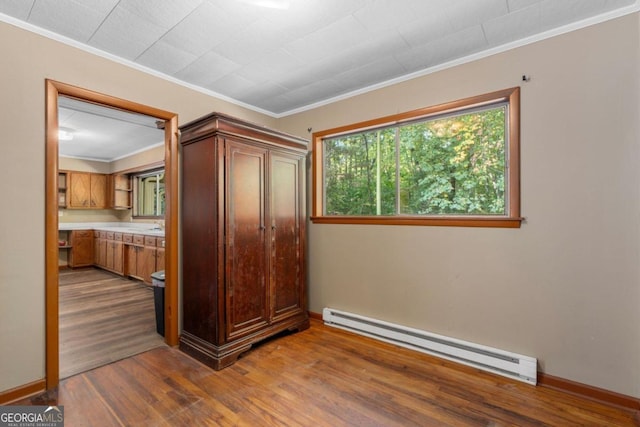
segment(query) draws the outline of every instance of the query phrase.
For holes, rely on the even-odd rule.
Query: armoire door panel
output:
[[[265,181],[266,151],[249,145],[236,142],[227,141],[227,219],[227,278],[226,282],[228,293],[227,301],[228,337],[232,337],[268,323],[267,290],[267,258],[266,254],[267,240],[267,230],[265,224]]]
[[[271,247],[271,299],[272,317],[276,318],[299,313],[302,309],[302,277],[300,229],[302,220],[300,195],[302,160],[298,157],[290,157],[271,153],[270,190],[272,238]]]

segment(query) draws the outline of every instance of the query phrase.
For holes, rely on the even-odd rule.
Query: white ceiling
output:
[[[157,127],[155,118],[97,105],[65,97],[59,97],[58,127],[73,134],[73,140],[59,140],[59,156],[99,161],[109,162],[164,144],[164,131]]]
[[[130,65],[277,117],[434,70],[472,58],[492,53],[596,22],[638,10],[638,0],[288,0],[289,9],[270,9],[251,4],[250,0],[0,0],[0,19],[97,53],[105,52]]]

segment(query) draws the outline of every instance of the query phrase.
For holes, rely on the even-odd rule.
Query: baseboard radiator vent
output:
[[[497,374],[531,384],[535,385],[537,381],[537,359],[535,358],[431,333],[354,314],[327,308],[323,309],[323,319],[325,324],[414,350]]]

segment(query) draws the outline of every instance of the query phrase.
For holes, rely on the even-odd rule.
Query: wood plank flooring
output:
[[[158,348],[61,381],[57,397],[34,399],[31,403],[64,405],[67,426],[333,426],[638,426],[638,413],[609,406],[547,388],[528,385],[326,326],[314,319],[309,330],[269,340],[248,352],[233,365],[221,371],[215,372],[174,348]]]
[[[60,378],[64,378],[161,346],[165,345],[162,337],[156,333],[153,291],[143,283],[127,279],[99,269],[90,268],[77,270],[61,270],[59,280],[59,302]]]

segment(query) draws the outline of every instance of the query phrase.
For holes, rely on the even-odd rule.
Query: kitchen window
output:
[[[149,171],[133,175],[134,207],[134,217],[141,218],[163,218],[165,211],[165,178],[164,169]]]
[[[319,223],[474,226],[515,228],[520,226],[519,171],[519,87],[316,133],[313,137],[313,167],[314,193],[312,222]]]

